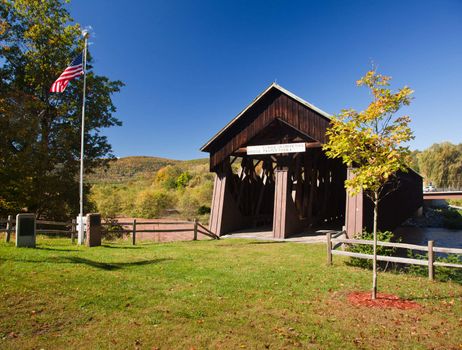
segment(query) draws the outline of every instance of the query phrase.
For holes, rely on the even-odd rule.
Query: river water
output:
[[[428,240],[433,240],[435,248],[436,247],[462,248],[462,230],[452,230],[443,228],[423,227],[425,228],[417,227],[400,227],[394,231],[397,237],[401,237],[403,243],[407,243],[421,245],[427,245]]]

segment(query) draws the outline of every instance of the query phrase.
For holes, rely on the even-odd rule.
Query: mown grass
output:
[[[37,249],[16,248],[10,244],[0,243],[0,349],[223,349],[228,348],[269,349],[328,349],[381,348],[404,349],[460,349],[462,341],[462,286],[455,283],[428,282],[425,278],[387,273],[379,274],[379,290],[419,302],[423,308],[409,311],[373,309],[351,306],[345,297],[350,291],[370,289],[370,271],[347,266],[344,259],[335,257],[333,267],[326,267],[325,246],[240,240],[230,240],[143,244],[133,247],[123,242],[92,248],[71,246],[66,239],[41,239]]]

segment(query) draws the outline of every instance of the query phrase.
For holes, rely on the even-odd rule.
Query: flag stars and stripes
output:
[[[68,85],[69,81],[83,74],[84,74],[83,63],[83,56],[81,52],[64,71],[52,85],[49,92],[59,92],[59,93],[63,92]]]

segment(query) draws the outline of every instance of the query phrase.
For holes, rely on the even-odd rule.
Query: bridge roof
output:
[[[330,120],[330,114],[317,107],[310,103],[293,93],[274,82],[270,86],[261,93],[246,107],[217,133],[205,144],[199,149],[202,151],[208,151],[210,144],[214,142],[218,138],[228,129],[240,119],[244,114],[267,94],[270,90],[275,89],[290,97],[305,106],[318,113],[325,118]]]

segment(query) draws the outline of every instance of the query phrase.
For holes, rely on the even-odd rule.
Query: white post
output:
[[[85,116],[86,94],[86,72],[87,50],[87,41],[89,34],[85,29],[82,33],[85,41],[84,46],[84,55],[83,70],[84,74],[83,87],[83,97],[82,114],[81,137],[81,143],[80,166],[80,185],[79,189],[80,201],[79,227],[78,238],[78,244],[81,245],[84,243],[84,235],[83,212],[83,185],[84,163],[84,146],[85,124]]]

